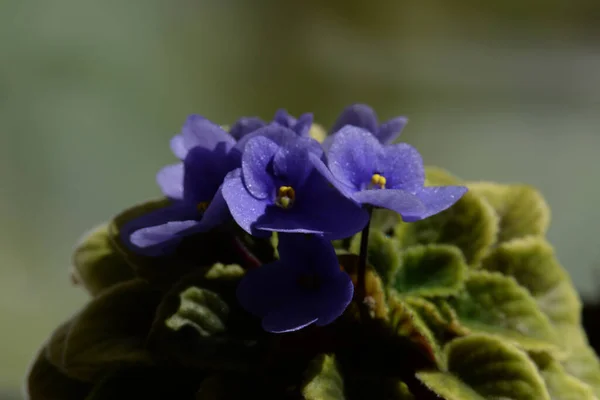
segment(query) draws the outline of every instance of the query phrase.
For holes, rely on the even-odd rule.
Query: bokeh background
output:
[[[269,120],[277,108],[285,107],[295,115],[313,110],[319,122],[329,126],[344,106],[357,101],[371,104],[383,119],[402,114],[411,118],[402,138],[419,148],[428,163],[439,165],[464,178],[530,183],[540,188],[553,210],[553,221],[549,236],[583,296],[592,297],[600,284],[600,159],[600,3],[596,0],[512,0],[483,2],[471,0],[410,0],[406,1],[318,0],[287,2],[276,0],[107,0],[100,2],[73,0],[6,0],[0,3],[0,399],[20,398],[19,389],[30,358],[54,327],[87,300],[83,292],[70,284],[68,272],[73,245],[83,232],[136,202],[159,195],[153,176],[162,165],[173,162],[167,143],[190,113],[199,113],[224,125],[243,115],[257,115]]]

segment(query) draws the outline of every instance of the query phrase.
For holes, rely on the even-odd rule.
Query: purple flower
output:
[[[157,182],[165,196],[172,200],[172,204],[165,208],[152,212],[126,224],[123,228],[121,234],[124,241],[133,251],[150,256],[162,255],[171,251],[185,236],[208,230],[226,221],[230,215],[220,190],[224,177],[241,162],[238,152],[231,151],[235,142],[223,129],[202,117],[192,115],[187,121],[180,135],[175,136],[171,142],[174,153],[179,157],[183,157],[184,161],[161,169],[157,175]]]
[[[313,122],[313,115],[309,113],[302,114],[297,120],[293,117],[284,109],[279,109],[276,113],[272,122],[273,123],[290,129],[300,136],[308,136],[308,134]],[[257,117],[244,117],[235,122],[229,132],[234,139],[239,140],[243,137],[267,125],[267,123]]]
[[[425,175],[422,159],[418,151],[408,144],[402,143],[384,146],[367,130],[347,125],[337,133],[327,156],[329,169],[318,157],[311,156],[314,165],[339,191],[359,204],[365,204],[388,209],[398,212],[406,222],[421,220],[445,210],[461,198],[466,193],[467,188],[458,186],[424,187]]]
[[[237,289],[237,297],[244,308],[262,319],[263,328],[268,331],[278,333],[295,331],[314,323],[319,326],[327,325],[339,317],[351,301],[353,294],[353,285],[349,276],[341,270],[334,249],[329,241],[312,235],[280,234],[279,239],[279,260],[247,272]]]
[[[355,104],[345,108],[336,121],[330,131],[330,136],[324,141],[323,146],[325,149],[329,149],[334,139],[336,133],[346,126],[349,125],[367,130],[377,138],[382,144],[390,144],[399,136],[407,121],[407,117],[398,117],[391,119],[385,123],[379,124],[377,116],[374,110],[369,106],[362,104]]]
[[[264,128],[268,134],[253,137],[244,145],[241,167],[230,173],[223,183],[222,192],[231,214],[239,226],[253,235],[266,236],[269,231],[326,234],[331,240],[350,236],[362,229],[368,221],[368,214],[354,203],[343,196],[328,183],[314,167],[309,159],[309,153],[318,160],[322,152],[317,141],[307,137],[299,137],[288,129],[278,126],[272,125]]]

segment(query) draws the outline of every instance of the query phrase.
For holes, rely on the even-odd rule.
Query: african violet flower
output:
[[[313,117],[312,113],[308,113],[302,114],[297,120],[293,117],[284,109],[279,109],[276,113],[272,122],[284,127],[289,128],[295,132],[300,136],[307,136],[313,121]],[[242,117],[232,126],[229,132],[234,138],[238,140],[250,133],[254,132],[268,124],[258,117]]]
[[[173,200],[172,205],[145,215],[125,225],[122,230],[122,236],[126,244],[139,253],[153,256],[167,253],[185,236],[210,229],[225,221],[229,216],[226,204],[221,196],[220,187],[226,174],[240,164],[239,153],[231,151],[235,143],[234,139],[219,126],[199,116],[190,116],[185,124],[181,134],[176,136],[171,142],[174,153],[185,161],[164,167],[157,175],[157,182],[165,196]]]
[[[280,257],[278,261],[249,271],[237,287],[237,296],[242,306],[250,312],[262,318],[262,325],[265,330],[277,333],[297,330],[314,323],[319,326],[328,325],[342,314],[352,299],[353,293],[353,285],[349,276],[341,270],[334,249],[329,241],[313,235],[280,234],[278,249]]]
[[[272,125],[265,128],[264,135],[255,136],[248,140],[243,149],[241,167],[228,175],[223,184],[222,193],[232,215],[238,225],[251,234],[265,236],[269,231],[325,234],[332,239],[344,238],[352,235],[364,227],[369,219],[367,213],[358,206],[344,197],[322,177],[309,160],[309,154],[318,160],[323,153],[317,141],[307,137],[299,137],[288,129],[280,126]]]
[[[376,137],[367,130],[347,125],[336,134],[327,156],[328,169],[318,157],[311,157],[316,168],[342,193],[356,202],[389,209],[398,212],[406,222],[421,220],[445,210],[461,198],[468,190],[464,187],[456,186],[424,187],[425,176],[422,158],[416,149],[405,143],[394,144],[386,146],[382,145]]]
[[[324,141],[323,146],[325,149],[329,149],[335,137],[335,134],[347,125],[365,129],[375,136],[382,144],[391,144],[400,134],[407,122],[407,118],[402,116],[391,119],[379,125],[377,116],[374,110],[369,106],[362,104],[355,104],[349,106],[344,109],[330,130],[330,136]]]

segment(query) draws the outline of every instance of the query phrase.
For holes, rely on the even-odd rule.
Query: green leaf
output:
[[[421,221],[397,224],[395,230],[395,234],[402,248],[408,248],[415,245],[444,244],[459,247],[469,265],[477,265],[482,258],[487,254],[488,250],[495,242],[497,230],[497,217],[491,206],[482,198],[471,192],[467,192],[460,200],[447,210]]]
[[[455,311],[444,301],[440,299],[435,299],[434,302],[421,297],[406,296],[408,297],[403,297],[403,301],[407,303],[421,318],[435,335],[437,339],[443,343],[450,338],[457,336],[462,336],[469,333],[468,329],[462,327],[459,322]]]
[[[390,298],[390,307],[389,324],[391,328],[397,335],[408,338],[412,342],[437,366],[443,366],[445,361],[439,345],[432,331],[418,313],[410,306],[397,297]]]
[[[211,375],[202,381],[198,390],[195,395],[195,399],[200,400],[237,400],[243,398],[262,398],[266,397],[264,388],[260,388],[253,382],[251,382],[249,377],[244,377],[219,373]]]
[[[456,310],[461,325],[475,332],[481,332],[493,334],[510,341],[528,350],[558,352],[557,341],[557,336],[547,317],[541,311],[532,296],[523,288],[519,286],[513,278],[485,271],[472,271],[467,279],[464,292],[447,302]]]
[[[448,400],[472,400],[495,399],[532,400],[550,400],[549,394],[535,365],[528,357],[526,353],[507,343],[497,338],[485,335],[472,335],[472,336],[456,339],[448,344],[445,349],[448,365],[448,372],[417,372],[417,377],[431,389]]]
[[[502,244],[497,248],[483,261],[482,265],[486,270],[495,271],[514,277],[519,284],[527,289],[535,299],[539,307],[550,319],[555,324],[580,324],[581,303],[569,276],[558,263],[552,247],[544,238],[530,236],[526,238],[513,240]]]
[[[57,328],[55,330],[47,341],[46,350],[46,358],[55,366],[64,373],[67,373],[63,369],[63,356],[67,337],[73,324],[73,319],[70,319],[62,324]]]
[[[499,218],[498,242],[503,242],[532,235],[543,236],[547,231],[550,220],[550,210],[542,195],[533,187],[525,185],[505,185],[487,182],[468,183],[469,189],[486,199],[494,209]]]
[[[137,367],[119,370],[106,376],[96,384],[91,392],[84,400],[151,399],[192,399],[197,387],[197,380],[203,376],[196,371],[183,370],[178,368],[154,367]]]
[[[369,239],[367,255],[367,261],[375,270],[380,277],[385,287],[391,284],[395,276],[400,265],[399,249],[395,240],[387,236],[380,231],[371,229],[369,233]],[[360,243],[362,236],[362,232],[353,237],[350,247],[350,251],[355,254],[359,254],[360,250]]]
[[[401,222],[401,217],[397,212],[390,210],[382,208],[377,208],[372,211],[372,214],[370,224],[371,229],[377,230],[382,232],[386,234],[392,234],[394,228],[397,224]]]
[[[401,267],[396,274],[392,287],[402,294],[425,296],[447,296],[455,294],[463,288],[467,272],[467,266],[461,251],[455,247],[446,245],[430,245],[426,246],[414,246],[407,249],[401,254]]]
[[[28,370],[25,387],[26,398],[30,400],[46,400],[50,399],[71,400],[80,400],[85,397],[92,387],[90,384],[71,378],[64,373],[46,357],[48,350],[44,347],[38,353]]]
[[[237,264],[233,264],[225,265],[221,263],[216,263],[206,272],[205,277],[207,279],[216,279],[220,280],[225,279],[233,279],[233,280],[241,278],[245,273],[244,269]]]
[[[569,375],[561,364],[546,354],[540,353],[530,355],[536,364],[539,370],[549,392],[551,400],[597,400],[591,387],[578,379]]]
[[[568,346],[568,357],[564,360],[561,363],[567,373],[589,385],[593,390],[596,396],[600,398],[600,362],[594,350],[589,346],[585,332],[579,325],[567,325],[561,327],[560,333],[565,336],[564,344]]]
[[[438,167],[432,166],[425,166],[426,181],[425,186],[436,186],[457,185],[461,185],[461,180],[444,169]]]
[[[171,364],[180,365],[193,368],[209,368],[215,371],[238,371],[248,369],[250,364],[258,358],[257,339],[265,333],[260,326],[260,320],[244,311],[236,300],[235,290],[239,281],[239,275],[226,274],[215,278],[215,271],[223,271],[223,267],[216,265],[184,277],[164,298],[157,311],[155,320],[148,338],[148,346],[156,356]]]
[[[381,278],[371,265],[367,265],[365,276],[365,290],[366,288],[365,299],[369,308],[371,317],[383,319],[387,318],[388,314],[388,309],[386,299],[385,290]],[[358,275],[358,268],[359,256],[354,254],[338,254],[338,261],[339,259],[341,269],[347,272],[356,287]],[[354,303],[351,303],[350,308]]]
[[[333,355],[327,355],[323,354],[316,357],[309,365],[305,382],[303,386],[302,393],[305,400],[341,400],[345,399],[344,390],[344,384],[343,379],[336,365],[335,359]]]
[[[162,297],[161,293],[142,280],[133,280],[116,285],[102,292],[87,305],[74,320],[68,334],[63,354],[63,367],[70,376],[85,381],[95,382],[102,376],[118,368],[152,364],[151,357],[145,347],[145,341],[153,320],[156,309]]]
[[[122,254],[116,249],[109,235],[108,224],[102,224],[86,234],[77,246],[73,256],[73,263],[75,270],[76,281],[82,283],[92,296],[96,295],[102,290],[118,283],[133,279],[135,276],[133,271]]]

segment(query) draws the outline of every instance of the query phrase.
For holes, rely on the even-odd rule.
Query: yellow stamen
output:
[[[209,204],[209,202],[207,201],[203,202],[201,202],[197,204],[197,207],[198,211],[203,212],[208,208]]]
[[[278,190],[276,201],[276,204],[280,207],[286,209],[292,207],[295,200],[295,192],[293,188],[289,186],[281,186]]]
[[[381,189],[384,189],[386,184],[386,178],[383,176],[377,173],[372,175],[371,183],[373,186],[377,186]]]

